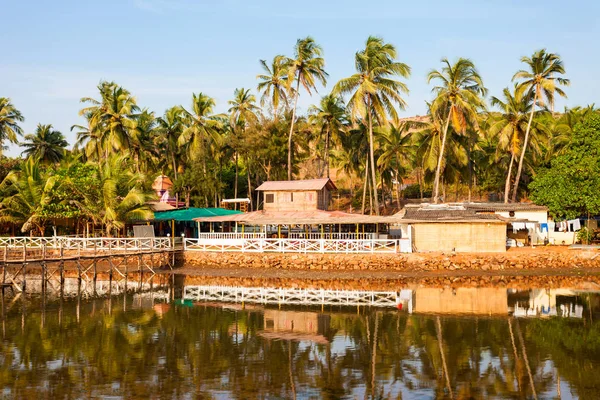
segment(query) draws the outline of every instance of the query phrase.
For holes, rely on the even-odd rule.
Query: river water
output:
[[[97,282],[96,290],[69,279],[62,290],[51,288],[43,294],[30,282],[27,295],[7,289],[2,301],[0,360],[0,391],[4,398],[42,399],[83,398],[131,399],[163,398],[167,399],[338,398],[358,399],[469,398],[600,398],[600,294],[588,290],[562,289],[452,288],[389,289],[398,293],[397,307],[375,307],[309,304],[305,305],[269,304],[258,302],[224,302],[189,298],[185,277],[157,277],[130,282],[125,292],[123,283]]]

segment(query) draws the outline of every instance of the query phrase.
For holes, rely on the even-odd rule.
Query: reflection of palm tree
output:
[[[444,377],[445,375],[446,385],[451,399],[454,398],[447,366],[445,355],[443,348],[443,341],[442,328],[441,323],[439,315],[436,319],[436,325],[437,339],[442,362]]]

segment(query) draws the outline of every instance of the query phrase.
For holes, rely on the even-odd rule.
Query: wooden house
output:
[[[331,192],[337,190],[335,184],[328,178],[319,179],[288,181],[268,181],[259,186],[256,190],[263,192],[263,209],[266,211],[303,211],[320,210],[327,211],[331,200]]]

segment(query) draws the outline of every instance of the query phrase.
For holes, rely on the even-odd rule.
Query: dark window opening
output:
[[[265,202],[268,203],[274,203],[274,194],[266,194],[265,198]]]
[[[513,211],[509,211],[509,215],[510,217],[514,217],[515,216],[515,212]]]

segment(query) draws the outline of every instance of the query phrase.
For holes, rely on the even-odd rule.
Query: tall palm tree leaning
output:
[[[157,119],[159,139],[164,147],[165,153],[170,159],[172,166],[174,178],[176,181],[178,178],[178,167],[177,158],[180,153],[179,150],[178,141],[184,129],[183,120],[183,108],[180,106],[175,106],[166,110],[163,116]]]
[[[17,124],[22,121],[23,123],[24,119],[19,110],[17,110],[11,102],[9,98],[0,97],[0,156],[2,156],[2,151],[4,148],[4,142],[8,140],[13,143],[17,143],[17,135],[22,135],[23,133],[22,128]]]
[[[408,87],[403,83],[392,78],[396,76],[407,78],[410,76],[410,68],[407,64],[396,61],[397,55],[396,48],[379,37],[371,36],[367,39],[365,49],[358,51],[355,56],[355,64],[357,71],[354,75],[339,81],[332,90],[333,95],[343,95],[350,94],[348,105],[353,122],[356,122],[358,117],[367,120],[369,136],[369,157],[371,169],[371,177],[376,214],[379,215],[379,206],[374,153],[373,119],[381,126],[388,126],[388,114],[394,121],[398,121],[397,106],[402,110],[407,106],[400,93],[408,93]]]
[[[324,169],[322,175],[326,172],[326,178],[330,177],[329,159],[330,155],[330,143],[332,137],[338,139],[340,134],[346,131],[346,127],[347,118],[345,105],[340,97],[329,94],[323,97],[320,102],[319,106],[313,105],[309,107],[308,113],[310,122],[321,126],[321,133],[323,134],[325,142],[324,149]]]
[[[292,141],[300,85],[312,96],[312,89],[317,93],[316,86],[317,80],[326,86],[326,80],[328,75],[325,70],[325,62],[322,49],[311,36],[297,40],[294,51],[294,58],[290,58],[285,61],[288,68],[288,77],[287,82],[288,86],[288,90],[294,98],[290,130],[288,138],[288,180],[292,180]],[[295,81],[296,87],[291,87]]]
[[[483,99],[487,92],[482,80],[472,61],[468,59],[460,58],[452,65],[446,57],[441,60],[444,65],[441,71],[433,70],[428,74],[428,83],[439,80],[439,85],[432,89],[436,96],[431,105],[432,118],[445,118],[440,148],[434,181],[433,196],[434,203],[438,203],[439,197],[440,176],[443,168],[447,135],[450,122],[457,133],[464,134],[466,130],[468,121],[478,130],[477,117],[477,111],[485,107]]]
[[[529,71],[523,70],[518,71],[513,77],[513,81],[518,80],[522,80],[518,85],[518,89],[524,92],[533,99],[532,106],[523,144],[512,194],[512,201],[515,202],[517,198],[518,187],[521,176],[525,153],[526,153],[530,131],[536,106],[544,107],[544,98],[552,105],[555,97],[555,93],[563,97],[567,97],[565,93],[558,85],[569,86],[570,80],[554,75],[561,75],[565,73],[565,69],[563,63],[558,54],[550,53],[546,53],[545,48],[537,51],[530,57],[524,57],[520,60],[529,67]]]
[[[227,102],[231,107],[228,109],[230,126],[235,137],[235,145],[234,149],[235,167],[234,197],[237,198],[238,190],[238,165],[239,145],[240,139],[243,139],[248,125],[256,123],[258,120],[256,113],[259,112],[259,107],[256,106],[256,97],[249,91],[251,90],[242,88],[234,90],[234,99]],[[251,200],[250,186],[248,188],[248,196]],[[238,129],[241,129],[241,138],[238,135]]]
[[[490,118],[491,122],[488,132],[490,137],[497,137],[498,142],[496,148],[497,159],[500,151],[508,151],[511,156],[505,183],[504,199],[504,203],[508,203],[510,195],[510,186],[512,175],[514,162],[522,144],[522,139],[525,135],[528,123],[527,124],[528,115],[533,107],[530,97],[526,96],[515,87],[514,93],[507,88],[503,89],[503,100],[492,95],[490,103],[500,109],[500,114],[491,114]]]
[[[38,124],[34,134],[29,134],[24,137],[25,141],[18,144],[26,149],[22,152],[29,157],[39,160],[39,162],[46,165],[60,162],[64,158],[65,150],[68,145],[68,143],[61,132],[54,130],[51,124],[46,125]]]
[[[259,60],[265,73],[257,75],[257,77],[260,81],[257,87],[258,91],[263,93],[260,100],[261,106],[264,106],[269,99],[273,107],[273,111],[274,119],[277,120],[279,111],[279,106],[282,101],[286,108],[288,103],[287,92],[288,83],[287,83],[288,73],[286,67],[286,58],[280,54],[274,57],[270,68],[267,64],[265,60]]]

